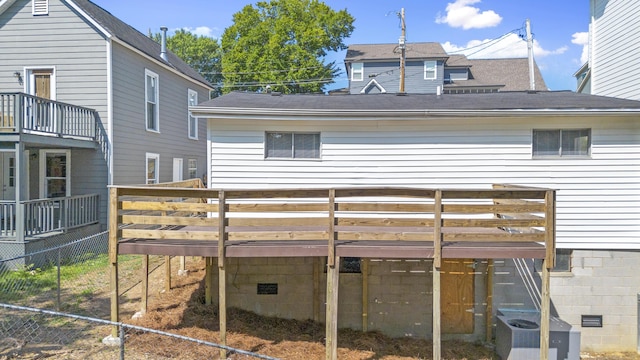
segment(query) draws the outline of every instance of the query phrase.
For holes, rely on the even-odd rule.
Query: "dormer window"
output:
[[[48,15],[49,5],[49,1],[47,0],[32,0],[32,14],[35,15]]]
[[[437,79],[437,61],[433,60],[428,60],[424,62],[424,79],[427,80],[433,80]]]
[[[352,63],[351,68],[351,80],[354,81],[363,81],[364,75],[363,63]]]

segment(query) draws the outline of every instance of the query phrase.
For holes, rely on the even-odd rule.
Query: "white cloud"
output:
[[[465,30],[476,28],[496,27],[502,21],[502,17],[492,10],[481,11],[478,7],[469,6],[481,2],[481,0],[456,0],[452,3],[448,3],[446,9],[446,15],[443,16],[439,14],[436,18],[436,23],[443,24],[447,24],[452,27],[457,28],[462,28]]]
[[[580,60],[582,64],[586,63],[588,61],[589,49],[588,44],[589,46],[589,33],[587,32],[577,32],[572,35],[572,40],[570,41],[574,44],[578,45],[583,46],[583,50],[582,51]]]
[[[189,27],[183,27],[182,29],[196,35],[215,38],[214,33],[215,29],[210,28],[206,26],[200,26],[195,28]]]
[[[527,43],[516,34],[509,34],[498,41],[489,39],[481,40],[471,40],[465,45],[461,46],[447,42],[443,43],[442,46],[447,53],[452,53],[463,54],[472,59],[491,58],[519,58],[528,56]],[[552,50],[544,49],[537,40],[534,39],[533,44],[534,57],[539,58],[552,55],[562,54],[569,49],[565,46]]]

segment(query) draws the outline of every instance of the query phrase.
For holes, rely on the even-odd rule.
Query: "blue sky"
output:
[[[552,90],[575,90],[576,82],[572,75],[586,60],[583,49],[586,44],[589,18],[589,0],[539,0],[533,1],[511,0],[409,0],[405,1],[371,0],[324,0],[326,4],[336,10],[345,9],[355,18],[355,30],[345,44],[397,43],[400,33],[400,23],[397,15],[401,8],[405,9],[408,42],[441,42],[447,51],[456,51],[499,38],[515,29],[524,29],[525,20],[529,17],[534,38],[534,56],[548,87]],[[182,27],[195,33],[216,38],[221,36],[225,28],[232,24],[232,15],[253,1],[226,1],[194,0],[168,1],[158,0],[92,0],[114,15],[144,33],[159,32],[160,26],[167,26],[171,32]],[[467,56],[488,58],[503,57],[526,57],[527,52],[526,43],[514,34],[510,34],[483,50],[485,45],[474,47]],[[344,51],[328,56],[327,61],[335,61],[343,69]],[[347,86],[345,71],[329,89]]]

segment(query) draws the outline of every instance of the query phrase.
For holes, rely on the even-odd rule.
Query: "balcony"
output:
[[[0,93],[0,134],[29,134],[44,135],[85,140],[95,141],[100,128],[97,115],[94,110],[21,93]]]
[[[84,195],[23,201],[17,203],[13,201],[0,201],[0,241],[28,241],[32,238],[49,234],[64,232],[76,228],[92,224],[99,223],[99,198],[97,194]]]

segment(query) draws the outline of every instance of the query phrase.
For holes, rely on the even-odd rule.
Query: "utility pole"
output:
[[[399,93],[405,93],[405,70],[406,48],[406,33],[405,16],[405,12],[403,7],[400,12],[401,28],[401,36],[399,40],[399,47],[401,51],[400,60],[400,78]]]
[[[530,84],[530,90],[533,91],[535,90],[535,79],[534,68],[533,45],[533,40],[531,30],[530,20],[526,18],[526,28],[528,55],[529,74]]]

